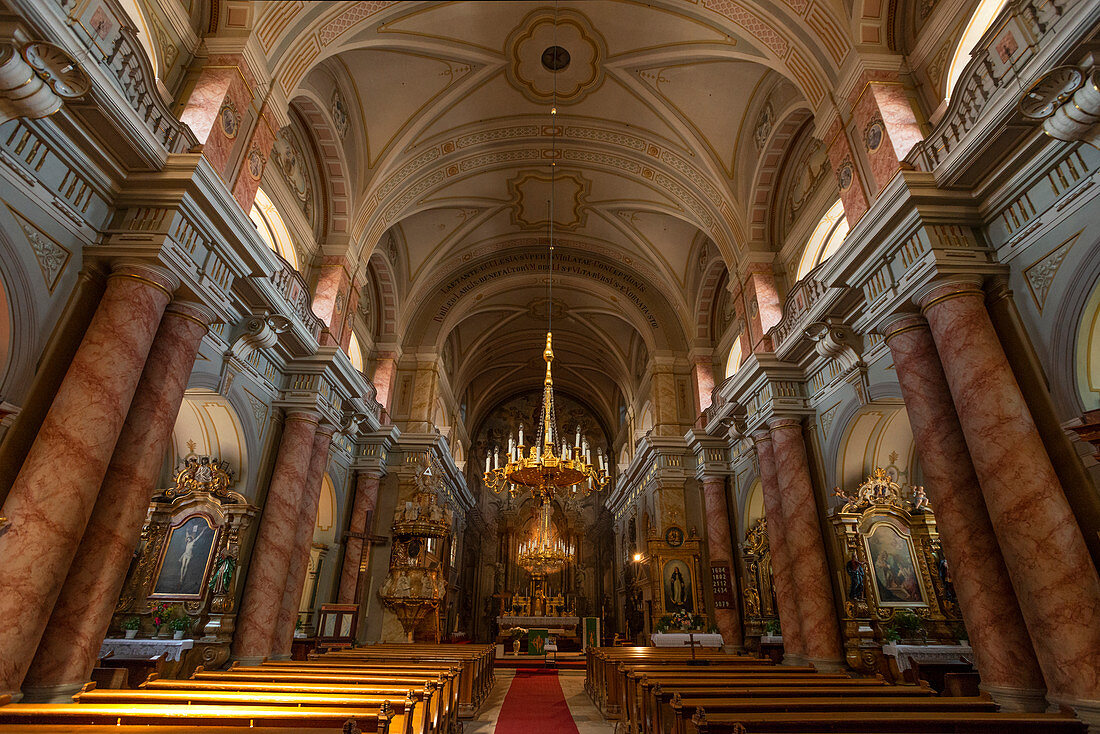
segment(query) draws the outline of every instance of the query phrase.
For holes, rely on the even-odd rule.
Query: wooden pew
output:
[[[260,683],[283,684],[301,687],[323,685],[350,685],[359,686],[396,685],[423,686],[431,682],[439,687],[442,712],[442,728],[449,730],[457,727],[458,701],[454,673],[431,673],[425,672],[402,675],[385,670],[374,672],[343,672],[322,668],[314,668],[301,671],[260,666],[244,668],[238,666],[226,671],[207,671],[198,669],[191,679],[195,681],[255,684]]]
[[[74,703],[70,704],[8,704],[0,707],[0,731],[25,731],[28,725],[47,724],[69,727],[88,725],[184,726],[192,730],[210,727],[234,727],[242,730],[258,727],[287,730],[342,731],[350,720],[363,732],[387,733],[389,722],[375,710],[339,708],[241,706],[167,706],[152,704],[100,704]]]
[[[358,685],[322,685],[298,682],[288,683],[253,682],[229,679],[225,680],[151,680],[142,684],[139,689],[155,691],[202,691],[288,693],[305,693],[353,696],[368,695],[383,697],[393,700],[405,697],[409,691],[408,686]],[[447,732],[451,724],[446,714],[440,684],[425,680],[421,691],[417,692],[418,701],[426,707],[429,732]]]
[[[1085,726],[1066,714],[1038,714],[993,712],[911,711],[837,711],[710,713],[701,708],[689,716],[686,709],[680,709],[673,730],[677,734],[925,734],[1085,734]]]
[[[389,728],[390,734],[433,734],[426,718],[426,708],[411,689],[404,697],[395,699],[370,695],[321,694],[304,691],[290,693],[249,691],[245,692],[131,689],[125,690],[100,690],[90,689],[74,695],[74,701],[81,704],[100,704],[111,705],[144,704],[165,706],[232,706],[241,705],[269,707],[341,708],[369,710],[377,713],[387,706],[394,712]]]

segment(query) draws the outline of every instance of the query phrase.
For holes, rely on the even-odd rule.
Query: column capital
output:
[[[900,333],[916,329],[929,329],[928,324],[922,314],[913,312],[897,312],[884,318],[874,330],[883,336],[886,342]]]
[[[121,260],[112,264],[111,271],[109,278],[118,277],[132,278],[164,292],[171,301],[175,292],[180,286],[180,281],[167,269],[147,262],[132,260]]]
[[[941,278],[935,278],[920,289],[914,296],[914,301],[920,306],[922,313],[926,312],[929,308],[937,303],[954,298],[968,296],[978,296],[984,300],[985,295],[982,285],[984,278],[979,275],[968,275],[960,274]]]
[[[165,315],[171,315],[195,321],[206,329],[216,320],[215,314],[207,307],[197,302],[189,301],[174,300],[166,307]]]
[[[761,429],[751,432],[750,436],[754,444],[754,446],[765,442],[771,442],[772,438],[770,432],[766,429],[761,428]]]
[[[797,430],[801,432],[803,425],[802,419],[797,417],[774,417],[768,421],[769,432],[774,432],[782,430],[793,429]]]
[[[314,411],[295,409],[286,409],[284,420],[284,424],[294,421],[299,421],[312,424],[319,427],[322,416]]]

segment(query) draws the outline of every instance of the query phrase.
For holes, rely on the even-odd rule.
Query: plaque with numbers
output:
[[[714,605],[716,609],[729,609],[732,605],[732,601],[730,579],[730,570],[728,564],[712,564],[711,569],[713,591]]]

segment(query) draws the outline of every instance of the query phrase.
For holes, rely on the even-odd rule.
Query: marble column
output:
[[[200,306],[176,302],[168,306],[155,337],[123,427],[78,550],[23,685],[26,700],[66,700],[88,680],[116,606],[134,550],[138,542],[151,495],[158,476],[200,344],[214,316]]]
[[[315,434],[318,429],[319,415],[311,411],[294,411],[287,415],[258,533],[252,552],[232,650],[233,657],[248,665],[258,662],[270,654],[273,636],[281,607],[302,498],[310,465]]]
[[[6,532],[0,534],[0,557],[4,563],[0,579],[0,681],[0,694],[10,693],[17,701],[22,683],[86,527],[159,324],[176,283],[160,268],[135,264],[118,266],[108,279],[106,289],[0,513],[10,520]]]
[[[365,539],[357,536],[369,535],[372,529],[367,524],[368,518],[372,518],[376,505],[380,482],[380,476],[373,471],[359,471],[357,478],[356,493],[349,525],[338,595],[338,603],[345,604],[358,603],[358,586]],[[369,542],[365,552],[369,553]]]
[[[773,581],[784,647],[784,665],[802,665],[806,659],[797,604],[798,592],[794,581],[793,560],[790,555],[783,502],[777,479],[772,438],[768,431],[760,430],[751,434],[756,449],[766,516]]]
[[[714,609],[715,620],[726,645],[738,648],[743,647],[743,636],[736,603],[737,595],[734,583],[732,542],[725,488],[725,477],[704,477],[703,487],[709,557],[711,565],[726,565],[730,586],[730,607],[725,609]]]
[[[843,667],[844,658],[840,642],[839,629],[828,562],[811,480],[801,420],[794,418],[776,418],[769,422],[773,442],[776,472],[784,510],[787,547],[798,594],[797,601],[806,660],[824,671]]]
[[[906,313],[893,318],[881,328],[892,355],[929,496],[940,533],[941,547],[952,571],[953,583],[981,677],[981,684],[1004,709],[1038,711],[1045,709],[1045,684],[988,515],[960,423],[928,324],[922,316]]]
[[[988,315],[979,281],[961,279],[932,285],[918,298],[937,348],[984,499],[1048,689],[1048,701],[1074,707],[1083,718],[1088,711],[1100,723],[1100,583],[1080,531]]]
[[[321,486],[328,460],[330,446],[335,428],[330,426],[320,426],[315,433],[308,473],[306,478],[293,541],[290,551],[289,565],[277,623],[273,634],[271,654],[272,659],[290,659],[293,635],[301,601],[309,561],[311,544],[316,524]]]

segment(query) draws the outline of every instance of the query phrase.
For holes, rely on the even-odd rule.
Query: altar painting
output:
[[[664,612],[669,613],[684,611],[695,613],[693,593],[694,584],[690,567],[682,560],[675,559],[667,561],[664,565],[662,573],[662,586],[664,602]]]
[[[192,514],[169,528],[168,535],[157,571],[157,578],[151,598],[187,600],[198,600],[203,598],[206,584],[213,558],[218,530],[213,520],[205,514]]]
[[[874,588],[880,607],[901,607],[926,606],[922,584],[916,568],[914,549],[910,538],[901,534],[891,523],[879,522],[864,537],[867,555],[873,570]]]

